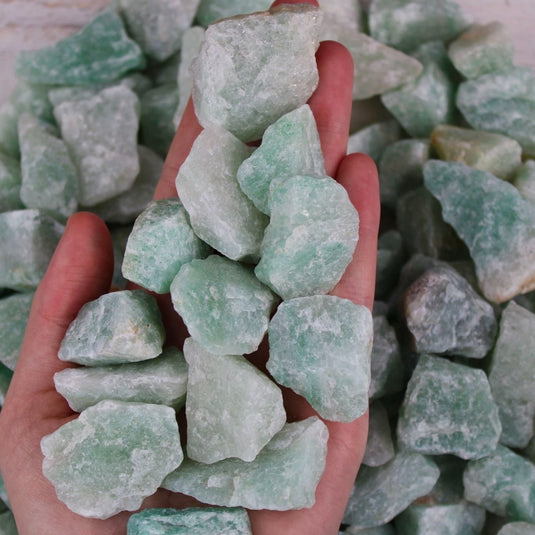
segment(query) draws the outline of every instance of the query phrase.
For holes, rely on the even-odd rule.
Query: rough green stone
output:
[[[404,249],[402,236],[397,230],[393,229],[380,234],[378,242],[376,280],[375,295],[376,299],[384,299],[389,295],[396,284],[404,257]]]
[[[122,272],[125,278],[147,289],[161,294],[169,292],[171,284],[181,267],[195,258],[205,257],[211,249],[195,235],[192,229],[186,211],[178,198],[171,198],[151,202],[141,215],[137,218],[127,243],[122,266]]]
[[[112,281],[112,288],[117,289],[125,289],[127,284],[126,280],[122,275],[122,264],[127,241],[132,229],[131,224],[126,226],[116,226],[110,230],[113,244],[114,258],[114,271]]]
[[[85,85],[115,80],[127,71],[145,68],[145,59],[138,45],[128,37],[120,17],[112,8],[103,11],[78,32],[49,47],[31,51],[21,51],[16,59],[15,68],[18,77],[31,83],[61,85]]]
[[[367,444],[362,463],[367,466],[375,467],[383,465],[390,461],[395,455],[394,446],[392,440],[390,425],[386,409],[380,401],[376,401],[370,405],[369,414],[369,430]]]
[[[338,282],[352,259],[358,239],[359,219],[357,211],[351,203],[345,189],[333,179],[307,176],[298,176],[273,181],[270,190],[271,219],[266,229],[261,250],[261,259],[255,270],[257,277],[269,286],[284,299],[330,292]]]
[[[0,535],[18,535],[18,533],[13,513],[9,510],[0,513]]]
[[[194,84],[193,97],[196,113],[202,126],[218,125],[228,130],[244,142],[252,141],[260,138],[267,127],[283,115],[307,102],[319,82],[315,55],[319,42],[322,14],[318,8],[308,5],[282,5],[269,11],[224,20],[210,26],[207,30],[199,55],[192,65]]]
[[[348,140],[347,153],[363,153],[368,155],[378,163],[386,147],[401,137],[401,130],[398,122],[393,119],[388,119],[380,122],[376,122],[350,135]]]
[[[0,212],[4,212],[24,208],[20,198],[20,193],[22,181],[20,163],[14,158],[6,154],[0,153]],[[1,116],[0,121],[1,124]]]
[[[212,255],[202,260],[194,260],[181,268],[171,286],[171,294],[173,305],[184,321],[192,337],[212,353],[227,355],[238,355],[254,352],[260,344],[267,330],[270,316],[278,300],[269,289],[256,279],[251,268],[216,255]]]
[[[0,288],[7,288],[20,291],[30,291],[36,288],[44,274],[59,240],[64,230],[62,225],[50,217],[35,209],[28,209],[0,213]]]
[[[12,370],[14,370],[18,358],[24,335],[33,297],[33,293],[21,294],[16,294],[0,299],[0,362]]]
[[[387,523],[404,510],[416,499],[427,494],[433,487],[439,476],[439,470],[432,460],[416,453],[404,452],[399,452],[391,461],[384,465],[376,468],[364,466],[360,469],[356,482],[351,493],[344,517],[344,522],[362,528],[381,526]]]
[[[13,372],[8,368],[0,363],[0,407],[4,404],[7,391],[13,375]],[[0,476],[0,497],[3,501],[7,501],[3,498],[7,497],[2,494],[2,486],[1,473]]]
[[[201,0],[196,14],[196,18],[202,26],[207,26],[221,19],[232,17],[236,15],[247,14],[267,10],[272,4],[271,0]]]
[[[328,436],[328,430],[324,423],[316,417],[311,417],[303,421],[286,424],[252,462],[245,462],[238,459],[227,459],[211,465],[202,464],[186,459],[178,469],[165,478],[162,487],[175,492],[180,492],[192,496],[205,503],[231,507],[240,506],[255,510],[260,509],[282,510],[299,509],[312,506],[315,502],[315,491],[324,469]]]
[[[430,534],[437,535],[481,535],[485,520],[485,510],[477,505],[464,502],[459,504],[443,505],[432,505],[414,504],[410,506],[396,518],[395,524],[398,535],[426,535]]]
[[[492,392],[499,409],[503,428],[503,432],[500,440],[503,444],[513,447],[521,448],[525,447],[533,435],[533,423],[535,416],[535,391],[533,387],[535,379],[535,341],[533,334],[535,327],[535,314],[520,306],[514,302],[510,302],[503,312],[500,320],[499,335],[495,345],[489,370],[489,380]]]
[[[499,22],[492,22],[485,25],[476,24],[472,26],[449,45],[448,54],[456,69],[467,78],[472,79],[491,72],[507,70],[513,66],[514,56],[514,46],[512,40],[503,24]]]
[[[504,302],[521,293],[527,292],[535,288],[534,257],[534,240],[535,211],[532,203],[524,198],[514,186],[483,171],[470,168],[460,163],[431,160],[424,166],[424,179],[426,187],[441,202],[443,219],[453,226],[460,238],[465,242],[475,263],[478,281],[482,292],[489,301]]]
[[[205,507],[201,508],[189,508],[181,510],[171,509],[148,509],[131,516],[128,522],[127,535],[206,535],[214,533],[221,535],[252,535],[249,519],[246,510],[239,508],[216,508]]]
[[[426,139],[407,139],[393,142],[385,148],[380,159],[378,168],[380,181],[381,204],[394,208],[399,197],[405,193],[422,185],[423,179],[423,166],[430,156],[430,141]]]
[[[493,451],[497,444],[501,431],[498,409],[491,395],[487,377],[483,371],[451,362],[444,358],[422,354],[408,384],[404,400],[400,410],[397,431],[398,443],[404,448],[425,454],[438,455],[451,453],[465,459],[481,458]]]
[[[237,355],[215,355],[210,353],[190,337],[184,342],[184,353],[188,366],[188,388],[186,405],[187,429],[187,452],[189,459],[203,463],[210,464],[229,458],[237,458],[248,462],[253,461],[270,440],[282,429],[286,422],[286,415],[283,405],[281,389],[263,373],[241,356]]]
[[[161,62],[179,50],[183,31],[191,25],[200,0],[160,0],[156,3],[152,0],[118,0],[118,7],[130,34],[139,45],[145,54]]]
[[[432,143],[440,159],[448,161],[455,161],[493,174],[498,177],[506,180],[510,179],[521,162],[522,149],[517,141],[502,135],[462,128],[450,125],[438,125],[431,134]]]
[[[114,223],[125,224],[133,222],[137,217],[147,206],[152,199],[158,182],[162,173],[164,162],[160,156],[147,147],[139,145],[138,152],[140,171],[133,184],[127,191],[92,207],[91,210],[98,215],[108,223]]]
[[[270,185],[272,180],[282,177],[291,177],[299,175],[326,176],[324,160],[315,119],[309,106],[305,104],[280,118],[266,129],[260,147],[240,165],[237,174],[237,179],[243,192],[249,197],[260,211],[266,214],[270,215],[269,199]]]
[[[464,82],[459,86],[456,99],[457,105],[468,123],[475,129],[499,133],[517,140],[522,147],[525,156],[535,157],[535,140],[533,133],[535,126],[535,75],[532,69],[525,67],[516,67],[507,71],[487,74],[476,79]]]
[[[231,134],[220,128],[210,128],[204,130],[196,139],[189,155],[181,167],[176,180],[176,187],[180,198],[190,217],[191,224],[195,232],[201,239],[232,260],[257,260],[260,253],[260,246],[268,220],[266,216],[257,210],[252,203],[241,190],[236,178],[237,171],[242,162],[251,154],[252,150]]]
[[[141,98],[140,134],[142,143],[164,157],[166,156],[175,134],[176,129],[174,123],[174,114],[179,102],[179,96],[177,86],[173,83],[161,85],[147,91]]]
[[[359,2],[355,2],[352,0],[321,0],[318,3],[324,15],[321,38],[321,41],[328,40],[337,40],[338,32],[339,28],[348,29],[354,31],[362,31],[364,26],[363,9]]]
[[[118,364],[152,359],[161,354],[165,333],[156,301],[153,297],[141,290],[130,291],[124,290],[103,295],[99,298],[84,305],[68,328],[59,350],[58,357],[62,360],[90,366]]]
[[[524,197],[533,202],[535,202],[535,160],[529,160],[517,168],[513,183]]]
[[[80,205],[91,206],[100,203],[128,190],[133,184],[139,172],[139,160],[137,150],[137,137],[139,114],[139,104],[137,96],[125,86],[117,85],[103,90],[93,97],[77,101],[65,101],[54,108],[54,114],[61,128],[62,136],[69,149],[79,173],[80,187]]]
[[[504,446],[498,445],[497,449],[487,457],[469,462],[463,476],[466,499],[482,506],[492,513],[505,517],[510,520],[517,520],[535,523],[535,465]]]
[[[414,282],[410,286],[405,293],[403,301],[403,312],[408,328],[412,335],[417,353],[450,354],[473,358],[484,358],[494,345],[497,329],[497,323],[492,306],[475,292],[470,285],[455,269],[446,267],[436,267],[428,270]]]
[[[531,524],[524,522],[513,522],[505,525],[501,528],[497,535],[535,535],[535,524]]]
[[[50,435],[44,437],[41,442],[41,449],[44,456],[43,473],[53,483],[57,495],[73,512],[87,517],[105,519],[121,511],[138,509],[145,498],[153,494],[160,485],[165,476],[177,468],[183,459],[175,413],[173,409],[160,405],[114,401],[104,401],[85,410],[78,418],[67,423]]]
[[[372,37],[391,46],[407,51],[415,48],[423,42],[438,40],[448,40],[454,37],[468,26],[471,21],[462,11],[459,5],[450,0],[374,0],[369,11],[369,26]]]
[[[268,328],[270,351],[267,369],[278,383],[291,389],[306,398],[319,415],[328,420],[349,422],[362,415],[368,407],[368,391],[370,379],[370,361],[373,332],[373,323],[370,311],[365,307],[334,296],[317,295],[292,299],[281,303]]]
[[[161,356],[147,361],[111,366],[68,368],[54,374],[54,381],[56,389],[62,396],[66,398],[73,411],[80,412],[104,400],[110,400],[136,402],[166,405],[178,409],[184,404],[186,395],[187,373],[187,366],[181,351],[171,347],[165,349]]]
[[[22,185],[20,191],[20,197],[26,207],[39,209],[57,219],[62,220],[66,219],[76,211],[78,206],[78,177],[76,169],[65,144],[62,140],[48,133],[46,129],[40,125],[39,120],[30,114],[25,113],[20,115],[18,125],[21,156],[21,163]]]

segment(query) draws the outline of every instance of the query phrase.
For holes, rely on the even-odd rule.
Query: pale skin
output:
[[[88,213],[78,213],[71,217],[46,274],[36,292],[19,360],[0,417],[0,467],[10,498],[20,535],[124,535],[130,512],[125,512],[106,520],[89,519],[76,515],[57,499],[54,488],[42,474],[41,438],[77,416],[54,388],[53,374],[69,366],[57,358],[58,348],[68,326],[83,305],[109,291],[113,269],[112,241],[105,225],[98,217]],[[328,174],[338,180],[346,189],[360,216],[359,242],[352,262],[332,294],[372,308],[374,295],[377,241],[380,209],[377,171],[372,160],[361,153],[345,156],[351,111],[352,61],[348,52],[338,43],[326,42],[321,44],[317,54],[320,84],[309,102],[316,118]],[[330,432],[326,469],[317,488],[315,505],[308,509],[282,512],[268,511],[249,511],[253,534],[260,535],[278,533],[289,535],[324,535],[337,534],[347,501],[364,453],[367,435],[368,418],[367,414],[350,423],[325,422]],[[169,152],[163,173],[155,194],[156,199],[176,196],[175,177],[200,129],[190,101]],[[143,507],[166,507],[181,508],[196,504],[193,499],[162,490],[143,502]],[[301,420],[315,413],[304,399],[284,389],[286,411],[290,421]],[[160,299],[170,342],[181,345],[184,334],[165,297]],[[261,351],[250,358],[260,366],[266,361],[266,354]]]

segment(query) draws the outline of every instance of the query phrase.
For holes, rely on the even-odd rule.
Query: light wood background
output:
[[[51,44],[75,31],[85,24],[94,14],[108,4],[111,0],[0,0],[0,104],[7,98],[15,83],[13,69],[14,57],[19,50],[39,48]],[[517,64],[535,67],[535,0],[458,0],[459,4],[478,22],[482,23],[500,20],[506,25],[515,43]]]

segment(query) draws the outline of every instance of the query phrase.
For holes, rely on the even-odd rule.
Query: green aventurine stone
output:
[[[252,535],[250,523],[246,510],[239,508],[216,508],[205,507],[201,508],[189,508],[181,510],[171,509],[148,509],[131,516],[128,522],[127,535],[206,535],[210,534],[227,535]]]
[[[266,129],[260,147],[254,151],[252,155],[243,162],[237,171],[237,179],[243,192],[249,197],[260,211],[266,214],[270,215],[269,198],[270,185],[273,179],[300,175],[325,176],[326,172],[322,150],[315,120],[309,105],[304,105],[285,115]]]
[[[244,461],[253,461],[265,445],[282,429],[286,422],[286,415],[283,405],[281,389],[263,373],[241,356],[235,355],[215,355],[210,353],[190,337],[184,342],[184,353],[188,368],[186,414],[187,422],[187,453],[189,459],[203,463],[210,464],[229,458],[238,458]]]
[[[212,255],[202,260],[195,260],[183,266],[171,285],[171,294],[173,305],[184,321],[192,337],[212,353],[226,355],[238,355],[254,352],[260,344],[267,330],[270,316],[276,304],[277,300],[273,293],[255,277],[252,268],[216,255]]]
[[[44,274],[64,229],[62,225],[50,217],[35,209],[29,209],[5,212],[0,214],[0,288],[7,288],[20,291],[30,291],[36,288]]]
[[[187,373],[187,366],[181,351],[175,348],[166,348],[161,356],[147,361],[111,366],[69,368],[56,373],[54,379],[56,390],[68,401],[69,405],[74,411],[79,412],[104,400],[111,400],[137,402],[166,405],[178,409],[184,404],[186,395]]]
[[[124,290],[103,295],[99,298],[84,305],[70,325],[60,346],[58,357],[62,360],[90,366],[95,366],[126,363],[151,359],[161,355],[165,332],[156,301],[153,297],[141,290],[130,291]]]
[[[348,140],[347,153],[363,153],[368,155],[377,162],[378,162],[384,151],[387,146],[396,141],[401,137],[401,130],[398,122],[392,118],[384,121],[376,122],[350,135]]]
[[[405,254],[402,236],[397,230],[393,229],[380,234],[378,242],[377,261],[376,282],[375,295],[376,299],[383,299],[388,297],[396,284]]]
[[[78,177],[76,169],[64,142],[47,131],[34,116],[24,113],[19,118],[18,126],[21,157],[22,186],[20,192],[21,199],[26,207],[39,209],[60,220],[66,219],[76,211],[78,206]]]
[[[394,446],[392,440],[390,425],[386,409],[379,400],[370,405],[369,414],[369,433],[365,453],[362,462],[365,465],[375,467],[383,465],[390,461],[395,456]]]
[[[306,103],[317,86],[318,76],[315,54],[319,44],[322,14],[318,8],[310,5],[283,5],[264,12],[224,20],[210,26],[207,30],[199,55],[192,65],[194,83],[193,97],[196,113],[202,126],[218,125],[228,130],[244,142],[252,141],[260,138],[267,127],[283,115]]]
[[[495,177],[489,173],[471,168],[459,163],[431,160],[424,166],[424,179],[426,187],[441,202],[443,219],[453,226],[459,236],[466,244],[474,261],[479,285],[482,292],[487,299],[498,303],[506,301],[519,294],[535,289],[535,210],[532,203],[523,197],[514,186]]]
[[[493,451],[497,445],[501,430],[497,407],[491,395],[488,381],[484,371],[451,362],[441,357],[425,355],[421,355],[409,383],[399,415],[397,435],[400,446],[409,450],[431,455],[454,454],[463,459],[481,458]]]
[[[152,0],[117,0],[119,10],[124,19],[130,34],[139,45],[144,53],[160,62],[165,60],[174,53],[179,50],[183,31],[191,25],[200,0],[160,0],[156,3]]]
[[[61,130],[62,136],[70,151],[79,173],[80,185],[80,205],[91,206],[100,203],[128,190],[133,184],[139,172],[139,162],[137,150],[137,136],[139,116],[139,102],[137,96],[125,86],[118,85],[103,90],[96,95],[87,99],[63,102],[53,109]]]
[[[350,301],[333,296],[316,295],[316,296],[297,298],[281,303],[268,328],[270,351],[267,369],[278,383],[291,389],[306,398],[319,415],[328,420],[349,422],[363,414],[368,406],[368,393],[370,378],[370,361],[373,332],[372,314],[366,307],[354,304]]]
[[[88,24],[77,33],[60,41],[52,46],[37,50],[20,52],[15,64],[15,69],[18,77],[33,83],[61,85],[85,85],[115,80],[127,71],[145,68],[145,59],[138,45],[128,37],[120,17],[113,9],[106,9],[99,14]]]
[[[273,181],[270,190],[271,219],[266,229],[261,250],[261,259],[255,270],[257,277],[269,286],[284,299],[309,295],[328,293],[338,282],[352,259],[358,239],[359,217],[344,188],[334,180],[328,177],[296,176]]]
[[[0,299],[0,362],[12,370],[14,370],[18,358],[24,335],[33,297],[33,292],[26,294],[16,294]]]
[[[22,180],[20,164],[16,159],[6,154],[0,153],[0,212],[4,212],[12,210],[17,210],[23,208],[20,195]]]
[[[448,125],[438,125],[431,134],[432,143],[440,159],[448,161],[455,161],[491,173],[500,178],[507,180],[511,178],[515,171],[521,164],[522,149],[518,142],[513,139],[497,134]]]
[[[190,217],[191,224],[195,232],[201,239],[232,260],[253,260],[259,258],[260,246],[268,218],[257,209],[241,190],[236,178],[237,171],[242,162],[251,154],[252,150],[231,134],[220,128],[206,128],[196,139],[190,153],[181,167],[176,179],[177,192]]]
[[[535,524],[529,524],[525,522],[513,522],[505,525],[501,528],[497,535],[535,535]]]
[[[403,300],[403,312],[409,330],[412,335],[417,353],[450,354],[473,358],[484,358],[494,344],[497,328],[493,307],[476,293],[471,286],[455,269],[447,267],[436,267],[428,270],[414,282],[406,291]]]
[[[439,477],[439,469],[431,459],[417,453],[399,452],[390,462],[382,466],[375,468],[364,466],[360,469],[357,479],[352,491],[344,517],[344,522],[362,528],[380,526],[387,523],[404,510],[416,499],[427,494],[434,486]]]
[[[432,505],[414,504],[410,506],[395,519],[395,524],[398,535],[448,535],[480,535],[484,526],[486,514],[484,509],[476,505],[464,502],[465,503],[442,505]]]
[[[138,175],[130,189],[108,200],[91,207],[91,210],[98,215],[108,223],[114,223],[125,224],[133,222],[137,217],[147,206],[153,197],[156,186],[162,173],[164,163],[161,157],[150,149],[139,144],[138,151],[140,170]]]
[[[239,506],[255,510],[262,509],[281,510],[300,509],[312,506],[315,502],[315,490],[324,470],[327,449],[328,431],[324,423],[317,417],[311,417],[303,421],[286,424],[283,428],[267,445],[252,462],[246,462],[236,459],[227,459],[210,465],[202,464],[186,459],[178,469],[165,478],[162,487],[172,491],[190,495],[205,503],[230,507]]]
[[[448,54],[456,69],[467,78],[472,79],[494,71],[503,71],[513,67],[514,53],[514,45],[503,24],[499,22],[494,22],[484,25],[473,25],[448,46]]]
[[[527,445],[533,434],[533,423],[535,416],[535,391],[533,387],[535,380],[535,340],[533,335],[535,327],[535,314],[520,306],[514,302],[510,302],[503,312],[500,321],[499,335],[493,352],[489,372],[489,379],[491,390],[499,409],[503,430],[500,442],[511,447],[523,448]]]
[[[170,198],[151,202],[141,215],[137,218],[127,243],[122,266],[122,273],[125,278],[147,289],[161,294],[169,292],[171,283],[182,266],[194,259],[206,256],[211,249],[195,235],[192,229],[186,212],[179,199],[175,198]]]
[[[529,160],[517,168],[513,183],[524,197],[533,202],[535,202],[535,160]]]
[[[207,26],[221,19],[243,14],[247,14],[255,12],[267,10],[272,5],[272,0],[201,0],[196,15],[196,17],[200,24]]]
[[[407,51],[414,49],[423,42],[435,40],[448,40],[454,37],[470,24],[470,20],[456,3],[450,0],[374,0],[369,10],[369,26],[372,37],[391,46]]]
[[[44,437],[41,442],[41,449],[44,456],[43,473],[53,483],[57,495],[73,512],[87,517],[105,519],[121,511],[138,509],[144,499],[154,493],[167,475],[179,466],[183,458],[174,409],[160,405],[114,401],[104,401],[85,410],[78,418],[69,422],[50,435]]]
[[[505,517],[510,520],[525,521],[535,523],[535,465],[529,461],[504,446],[498,445],[497,449],[487,457],[477,460],[469,461],[463,475],[463,480],[466,499],[482,506],[492,513]]]

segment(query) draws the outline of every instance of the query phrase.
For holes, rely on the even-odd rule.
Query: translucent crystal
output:
[[[347,153],[365,153],[378,162],[385,148],[390,144],[397,140],[401,137],[401,130],[396,120],[392,119],[373,123],[350,135],[348,141]]]
[[[375,467],[385,464],[393,458],[395,454],[387,412],[381,401],[377,401],[370,405],[369,416],[369,433],[365,453],[362,462],[365,465]]]
[[[4,212],[23,208],[20,195],[22,180],[20,164],[16,159],[6,154],[0,153],[0,212]]]
[[[0,299],[0,362],[12,370],[14,370],[20,351],[33,298],[33,293],[24,293],[22,294],[16,294]]]

